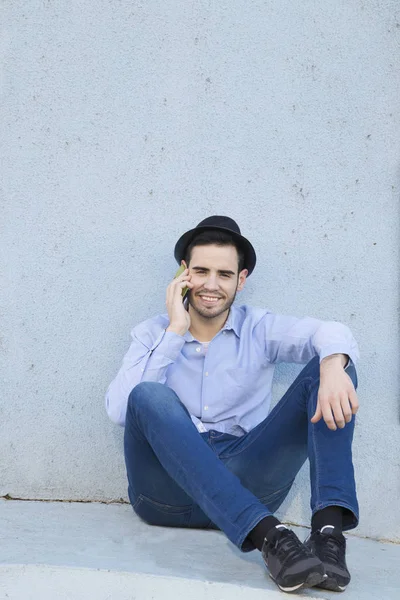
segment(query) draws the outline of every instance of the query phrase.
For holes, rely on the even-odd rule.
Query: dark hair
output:
[[[233,246],[236,248],[238,255],[238,272],[244,269],[245,253],[241,247],[231,235],[227,232],[215,230],[207,230],[197,235],[191,242],[186,249],[184,259],[187,265],[189,265],[192,249],[196,246],[204,246],[213,244],[219,246]]]

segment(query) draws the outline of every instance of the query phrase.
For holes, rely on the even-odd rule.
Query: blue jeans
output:
[[[255,549],[248,535],[260,520],[276,511],[287,495],[298,472],[308,457],[310,462],[311,504],[312,514],[330,505],[344,507],[344,530],[352,529],[358,525],[358,509],[351,449],[355,418],[342,429],[330,431],[323,420],[316,424],[309,423],[316,409],[319,381],[319,358],[314,358],[302,371],[280,401],[263,421],[248,433],[241,437],[214,431],[200,434],[192,422],[189,413],[173,390],[165,385],[154,382],[142,382],[134,388],[129,397],[126,419],[124,445],[129,497],[136,514],[149,524],[174,527],[209,528],[220,528],[234,544],[244,552]],[[356,387],[357,381],[355,367],[350,361],[346,370]]]

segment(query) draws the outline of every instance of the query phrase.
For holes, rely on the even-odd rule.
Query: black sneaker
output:
[[[278,525],[271,533],[269,540],[265,539],[262,549],[262,555],[271,577],[282,591],[289,592],[293,592],[304,587],[311,587],[319,584],[324,580],[325,574],[324,568],[322,562],[312,554],[312,552],[302,544],[294,532],[283,526]]]
[[[312,551],[315,556],[321,560],[324,566],[327,577],[318,587],[329,590],[336,591],[344,591],[350,581],[351,577],[347,567],[345,558],[346,544],[345,538],[341,532],[336,530],[333,526],[326,526],[321,529],[311,534],[304,544]]]

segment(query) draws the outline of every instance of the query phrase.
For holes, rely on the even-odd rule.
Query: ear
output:
[[[238,284],[237,289],[237,291],[242,291],[245,285],[246,279],[248,272],[248,270],[247,269],[243,269],[239,274]]]

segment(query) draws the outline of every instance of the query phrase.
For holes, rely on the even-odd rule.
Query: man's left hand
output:
[[[345,372],[344,367],[348,360],[348,356],[343,354],[336,354],[327,357],[321,361],[320,368],[320,384],[318,394],[318,399],[316,411],[311,420],[312,423],[317,423],[323,418],[329,429],[334,430],[338,428],[344,428],[346,424],[352,420],[352,415],[357,413],[359,406],[357,395],[352,381],[348,374]]]

